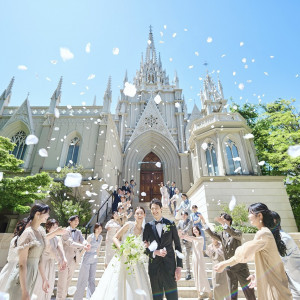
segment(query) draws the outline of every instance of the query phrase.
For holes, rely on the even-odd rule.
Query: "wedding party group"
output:
[[[279,214],[272,211],[263,203],[251,204],[248,209],[248,216],[250,224],[258,229],[253,240],[242,243],[242,232],[232,227],[232,217],[224,212],[214,220],[222,225],[222,231],[214,231],[195,205],[191,205],[187,195],[179,193],[173,181],[170,187],[161,184],[162,199],[153,198],[149,204],[152,220],[145,223],[146,213],[144,207],[138,206],[133,210],[132,205],[135,184],[133,180],[114,192],[115,196],[112,209],[112,218],[104,225],[107,231],[105,239],[105,270],[97,286],[95,282],[97,266],[102,240],[102,224],[95,223],[92,234],[85,239],[78,227],[80,219],[77,215],[69,217],[69,227],[61,228],[55,219],[50,219],[50,207],[44,204],[34,204],[28,217],[18,222],[10,246],[7,262],[0,275],[0,292],[7,293],[10,299],[51,299],[55,285],[56,267],[58,268],[56,299],[62,300],[67,298],[74,272],[81,261],[77,284],[73,299],[112,300],[146,300],[179,299],[177,284],[181,279],[183,266],[185,261],[186,275],[185,280],[190,280],[193,274],[199,299],[229,300],[238,298],[238,283],[247,299],[271,300],[292,299],[300,299],[300,251],[292,238],[281,229]],[[205,266],[205,256],[210,257],[213,265],[212,284],[211,288]],[[175,214],[175,222],[163,217],[163,207],[168,207],[170,213]],[[255,274],[250,274],[247,262],[255,262]],[[205,231],[213,243],[205,247]]]

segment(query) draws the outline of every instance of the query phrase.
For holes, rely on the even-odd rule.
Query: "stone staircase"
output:
[[[190,300],[194,300],[198,299],[197,296],[197,292],[195,286],[195,284],[192,273],[192,280],[185,280],[186,275],[185,262],[183,262],[182,277],[178,283],[179,299]],[[103,236],[103,240],[101,246],[100,256],[98,260],[97,266],[96,277],[96,287],[104,271],[105,244],[105,240],[106,230],[103,230],[102,234]],[[206,272],[211,286],[212,286],[212,264],[210,258],[205,257],[206,268]],[[149,203],[140,203],[137,205],[144,207],[146,211],[146,222],[153,220],[149,207]],[[79,268],[75,271],[70,287],[76,287],[79,273]],[[174,220],[174,217],[170,214],[169,210],[164,208],[163,211],[163,216],[168,219]],[[240,286],[239,288],[238,299],[245,299]],[[249,263],[250,274],[254,273],[254,263]],[[69,300],[73,299],[71,294],[67,299]],[[56,275],[56,284],[57,282],[57,273]],[[207,238],[208,244],[209,242],[209,238]],[[54,290],[54,294],[57,292]],[[51,299],[55,299],[54,297]]]

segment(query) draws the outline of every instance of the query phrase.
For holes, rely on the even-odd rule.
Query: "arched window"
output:
[[[211,176],[217,176],[219,175],[217,159],[216,152],[213,144],[212,143],[208,143],[208,146],[206,150],[205,150],[207,166],[208,170],[208,175]]]
[[[80,144],[80,140],[78,137],[74,137],[71,141],[69,145],[68,152],[65,165],[68,166],[74,166],[77,164],[78,158],[79,148]]]
[[[11,138],[11,142],[17,145],[15,146],[14,150],[11,153],[18,159],[19,159],[23,160],[24,158],[27,146],[25,142],[26,140],[27,135],[26,134],[24,131],[19,131]]]
[[[241,160],[239,156],[238,150],[235,144],[232,140],[229,139],[226,144],[226,150],[229,167],[229,174],[242,174],[242,169],[240,161]]]

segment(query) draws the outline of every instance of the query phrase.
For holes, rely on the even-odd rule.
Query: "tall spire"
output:
[[[97,106],[96,98],[96,94],[94,97],[93,106]]]
[[[153,36],[152,31],[152,27],[150,24],[150,28],[148,42],[147,42],[148,44],[146,52],[146,61],[147,63],[151,61],[154,63],[156,62],[156,51],[155,49]]]
[[[108,83],[107,84],[106,93],[112,92],[111,91],[111,76],[109,76]]]
[[[56,89],[53,94],[51,98],[50,103],[48,114],[55,114],[55,110],[60,103],[61,97],[61,89],[63,77],[61,75],[61,77],[59,81]]]
[[[124,78],[123,82],[125,86],[126,81],[127,83],[128,81],[127,69],[126,69]]]
[[[52,96],[51,99],[53,99],[58,100],[56,99],[60,98],[61,94],[61,88],[63,79],[62,75],[58,83],[57,87]]]
[[[0,100],[4,100],[9,96],[10,96],[12,88],[15,78],[13,76],[7,88],[5,89],[0,97]]]
[[[111,81],[111,76],[109,76],[106,90],[104,94],[103,101],[103,112],[110,113],[111,104],[112,100]]]

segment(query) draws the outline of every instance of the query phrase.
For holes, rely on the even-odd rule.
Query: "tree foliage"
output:
[[[72,172],[75,173],[83,173],[83,169],[80,165],[76,167],[65,167],[59,172],[53,174],[56,179],[53,183],[50,189],[50,204],[57,219],[62,226],[67,226],[69,217],[73,215],[78,215],[80,219],[80,226],[84,225],[88,222],[91,217],[91,203],[88,202],[88,200],[83,198],[81,192],[80,187],[76,188],[70,188],[64,185],[64,180],[67,174]]]
[[[30,205],[36,201],[45,199],[47,192],[52,181],[51,177],[45,172],[30,176],[22,176],[23,169],[19,166],[24,162],[22,160],[16,159],[14,155],[9,153],[14,149],[15,145],[6,138],[0,136],[0,169],[4,174],[2,181],[0,181],[0,211],[7,211],[12,212],[25,213],[30,210]]]
[[[299,230],[300,228],[300,157],[294,158],[288,155],[288,147],[300,144],[300,116],[294,105],[295,100],[288,100],[280,99],[271,103],[255,105],[246,103],[241,106],[234,104],[231,108],[233,112],[233,106],[237,106],[236,110],[246,119],[248,124],[253,131],[256,150],[259,161],[263,161],[267,162],[261,168],[262,174],[275,176],[278,175],[285,176],[285,182],[286,188],[297,224]]]

